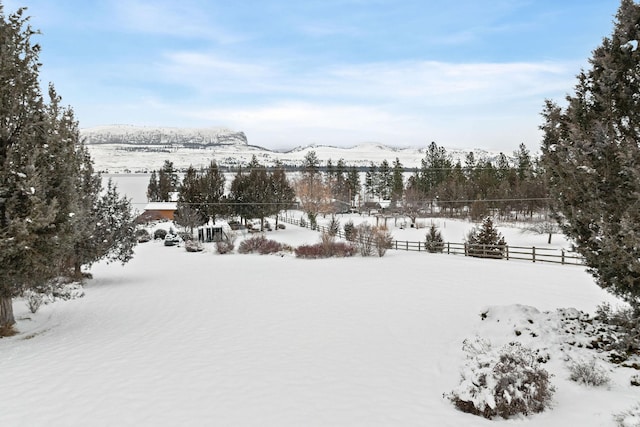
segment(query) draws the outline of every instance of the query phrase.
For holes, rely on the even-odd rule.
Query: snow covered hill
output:
[[[378,165],[385,159],[391,164],[397,157],[405,168],[419,167],[428,147],[391,147],[376,143],[362,143],[348,148],[325,145],[313,145],[297,148],[287,151],[275,151],[249,144],[244,133],[221,128],[201,129],[155,128],[145,128],[129,126],[107,126],[81,130],[81,135],[88,147],[95,164],[96,170],[110,173],[147,172],[160,168],[165,160],[171,160],[178,169],[186,169],[191,165],[197,168],[204,167],[214,160],[221,166],[233,167],[247,164],[255,154],[261,164],[272,166],[278,161],[286,165],[299,166],[310,151],[314,151],[324,165],[330,158],[334,165],[341,159],[349,166],[368,167],[372,162]],[[496,160],[500,153],[479,149],[462,150],[456,149],[446,149],[454,162],[459,160],[463,163],[468,152],[473,152],[476,159]],[[510,158],[510,153],[504,153]]]
[[[145,127],[126,125],[112,125],[81,129],[81,136],[87,145],[98,144],[125,144],[146,146],[153,145],[165,146],[170,145],[189,147],[213,146],[218,145],[247,145],[247,139],[244,133],[224,128],[183,128],[161,127]]]

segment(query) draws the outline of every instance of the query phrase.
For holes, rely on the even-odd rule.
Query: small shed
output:
[[[204,226],[198,227],[198,240],[201,242],[217,242],[227,240],[227,237],[224,232],[222,226],[210,225],[206,225]]]
[[[154,214],[168,220],[174,220],[174,216],[177,209],[177,202],[151,202],[146,205],[144,209],[145,213],[149,213]]]

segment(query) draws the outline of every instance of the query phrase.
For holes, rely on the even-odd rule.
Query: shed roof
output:
[[[164,211],[168,210],[173,211],[177,210],[177,202],[150,202],[145,206],[144,210],[147,211]]]

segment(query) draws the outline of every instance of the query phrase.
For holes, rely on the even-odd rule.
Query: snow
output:
[[[615,306],[619,302],[596,286],[583,267],[488,260],[424,253],[389,251],[385,257],[314,260],[300,260],[291,255],[217,255],[210,244],[203,253],[187,253],[183,247],[165,247],[160,240],[138,245],[135,258],[125,266],[98,264],[91,269],[94,278],[86,283],[84,298],[48,304],[32,315],[23,300],[14,300],[19,335],[0,340],[0,381],[5,391],[0,402],[0,426],[160,426],[193,425],[247,426],[486,426],[494,424],[520,426],[615,426],[612,415],[631,410],[640,398],[640,390],[629,385],[632,369],[613,367],[609,388],[591,388],[568,381],[569,372],[559,347],[556,309],[565,307],[592,313],[604,300]],[[514,328],[535,328],[538,338],[528,337],[525,344],[550,350],[549,370],[556,389],[553,409],[534,416],[506,421],[490,421],[457,411],[443,395],[458,386],[465,357],[461,343],[478,335],[497,347],[515,338]],[[288,225],[286,229],[267,233],[267,237],[297,245],[318,242],[318,233]]]

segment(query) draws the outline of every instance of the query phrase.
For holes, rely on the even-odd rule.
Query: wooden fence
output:
[[[527,247],[504,245],[472,245],[465,243],[442,242],[438,247],[429,247],[425,241],[405,241],[393,240],[390,249],[421,252],[439,252],[452,255],[459,255],[483,258],[489,258],[511,260],[523,260],[532,262],[553,263],[565,265],[584,265],[584,258],[577,253],[554,248],[536,247]],[[279,216],[279,220],[298,226],[302,226],[312,229],[308,221],[302,224],[298,219]],[[328,232],[330,227],[322,226],[317,226],[316,230],[320,232]],[[344,232],[340,229],[336,235],[341,238],[345,238]]]

